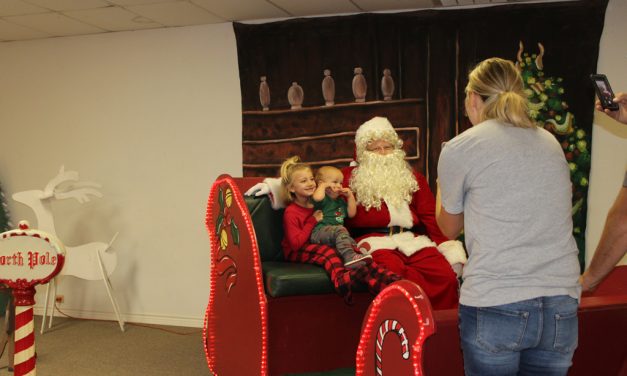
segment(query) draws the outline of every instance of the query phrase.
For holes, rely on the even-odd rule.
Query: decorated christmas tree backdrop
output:
[[[579,249],[579,258],[582,270],[585,262],[585,238],[588,183],[591,162],[590,145],[590,133],[578,125],[574,116],[569,110],[568,104],[564,99],[563,78],[545,76],[542,59],[544,52],[543,44],[538,44],[539,54],[530,54],[523,51],[523,46],[521,42],[517,58],[517,65],[520,69],[525,86],[525,91],[529,99],[530,115],[536,121],[537,125],[550,131],[560,143],[565,154],[570,169],[573,195],[572,215],[573,219],[573,233]]]
[[[10,222],[8,206],[6,202],[6,198],[0,187],[0,232],[3,232],[13,228],[11,222]]]
[[[8,212],[9,214],[8,208],[5,197],[0,187],[0,232],[3,232],[13,228],[9,218]],[[8,301],[9,301],[10,293],[8,290],[0,288],[0,314],[4,315]],[[3,351],[2,345],[0,340],[0,356]]]

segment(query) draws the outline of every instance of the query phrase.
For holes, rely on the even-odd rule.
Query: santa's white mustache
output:
[[[385,201],[388,205],[399,206],[405,202],[410,202],[412,195],[418,188],[413,172],[405,160],[404,161],[405,153],[398,149],[388,154],[384,155],[373,152],[366,151],[361,154],[358,167],[353,171],[350,186],[356,195],[357,202],[363,205],[368,209],[372,207],[379,209],[381,206],[381,200]]]

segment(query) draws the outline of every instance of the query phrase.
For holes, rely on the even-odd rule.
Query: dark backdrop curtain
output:
[[[468,128],[470,124],[464,115],[463,102],[467,74],[475,64],[486,58],[496,56],[516,61],[520,41],[529,57],[539,53],[538,42],[546,49],[542,58],[544,76],[534,78],[542,82],[549,77],[554,83],[559,78],[559,94],[551,93],[562,106],[559,113],[551,112],[549,118],[568,112],[575,118],[568,134],[555,134],[570,158],[574,185],[575,234],[581,251],[584,243],[587,186],[594,93],[588,76],[596,71],[600,36],[602,31],[607,0],[589,0],[558,3],[505,5],[458,10],[432,10],[393,14],[366,14],[320,18],[300,19],[254,25],[235,23],[244,118],[243,141],[272,137],[259,122],[247,120],[247,112],[252,117],[260,111],[259,84],[261,75],[268,77],[271,97],[271,109],[277,113],[288,112],[287,90],[293,82],[298,82],[305,91],[303,107],[314,108],[324,105],[321,87],[323,69],[331,69],[336,87],[335,104],[354,102],[351,86],[354,67],[362,67],[368,84],[366,102],[382,101],[380,86],[382,69],[390,68],[396,84],[395,101],[415,97],[414,105],[420,108],[412,120],[419,128],[420,162],[412,164],[427,176],[433,190],[435,186],[437,163],[442,143]],[[312,121],[310,112],[303,112],[302,116],[290,115],[289,122],[295,133],[309,127],[309,135],[316,135],[316,128],[324,128],[320,120]],[[354,115],[361,108],[351,106],[350,111],[337,111],[331,118],[344,130],[357,128],[362,118]],[[345,156],[353,151],[350,137],[334,143],[332,150],[341,149]],[[293,149],[277,147],[277,151],[270,153],[276,166],[286,156],[280,150],[292,153]],[[316,148],[308,148],[299,153],[304,160],[314,160]],[[396,110],[392,107],[380,108],[383,115],[392,117]],[[550,93],[542,86],[536,96]],[[588,156],[586,160],[578,155],[582,153]]]
[[[429,26],[405,21],[401,23],[396,15],[359,14],[354,16],[299,19],[256,25],[234,23],[237,43],[243,111],[260,109],[258,90],[260,76],[267,76],[269,81],[273,108],[289,108],[286,92],[292,82],[298,82],[305,90],[303,107],[319,106],[322,102],[321,78],[324,69],[331,69],[336,87],[335,103],[350,102],[354,100],[351,88],[354,67],[362,67],[370,89],[377,87],[383,67],[391,68],[396,72],[401,72],[400,76],[395,76],[397,98],[414,97],[423,97],[426,90],[427,57]],[[368,89],[366,100],[370,101],[382,99],[379,91]]]

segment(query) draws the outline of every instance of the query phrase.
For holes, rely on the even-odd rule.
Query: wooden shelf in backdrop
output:
[[[266,111],[258,110],[251,110],[242,112],[243,115],[265,115],[270,116],[291,113],[299,113],[317,111],[330,111],[342,109],[346,109],[352,107],[377,106],[384,106],[394,104],[403,104],[414,103],[419,104],[424,103],[424,99],[420,98],[408,98],[406,99],[392,100],[386,101],[378,100],[380,101],[358,102],[338,103],[331,106],[324,106],[326,105],[319,106],[305,107],[298,109],[278,109]]]

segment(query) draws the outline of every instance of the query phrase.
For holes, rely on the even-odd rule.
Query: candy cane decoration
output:
[[[381,323],[379,327],[376,343],[375,356],[375,367],[378,375],[382,376],[383,373],[382,368],[382,356],[383,342],[387,334],[391,331],[396,333],[401,338],[402,354],[403,359],[409,359],[409,345],[407,336],[403,327],[398,321],[388,319]]]
[[[422,370],[422,353],[425,340],[435,332],[435,324],[430,303],[423,290],[413,282],[406,280],[400,280],[388,286],[377,295],[371,304],[366,314],[356,355],[356,376],[379,376],[383,375],[382,354],[386,333],[393,332],[400,337],[402,354],[386,356],[386,370],[387,374],[420,376],[425,374]]]

